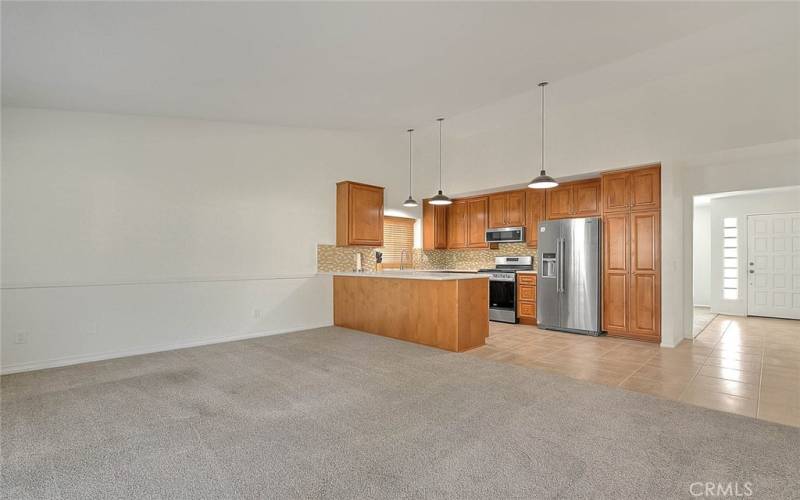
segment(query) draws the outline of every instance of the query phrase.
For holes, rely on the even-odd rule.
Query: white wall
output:
[[[711,199],[710,212],[710,295],[712,311],[724,314],[747,315],[748,271],[747,259],[748,237],[748,215],[794,212],[800,212],[800,186],[792,188],[766,191]],[[723,298],[722,291],[723,269],[722,265],[723,253],[723,220],[727,217],[736,217],[738,233],[739,295],[737,300],[727,300]]]
[[[335,242],[335,182],[348,179],[386,186],[386,207],[399,207],[407,194],[407,144],[405,134],[374,134],[264,127],[240,124],[146,117],[5,108],[3,112],[2,223],[2,368],[5,372],[122,354],[327,325],[332,322],[330,279],[316,277],[316,244]],[[19,333],[27,334],[27,344],[14,343]]]
[[[693,229],[693,304],[696,306],[710,306],[710,275],[711,271],[710,267],[711,263],[710,258],[710,205],[694,206]]]

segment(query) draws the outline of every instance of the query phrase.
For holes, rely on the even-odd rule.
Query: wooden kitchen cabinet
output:
[[[602,175],[601,180],[601,186],[603,201],[603,212],[607,213],[623,211],[624,212],[630,209],[630,172],[616,172]]]
[[[538,225],[540,221],[545,220],[545,191],[538,189],[528,189],[526,192],[525,208],[526,212],[525,220],[526,234],[526,239],[527,245],[534,248],[538,246]]]
[[[660,166],[655,166],[607,173],[602,175],[602,200],[604,230],[603,275],[603,327],[609,336],[618,336],[656,342],[660,341],[661,310],[660,227]]]
[[[590,181],[577,183],[573,185],[573,192],[574,208],[573,217],[588,217],[599,216],[601,213],[601,181],[599,179]]]
[[[536,275],[529,273],[518,273],[517,278],[517,316],[520,323],[532,325],[536,325]]]
[[[525,223],[525,212],[526,194],[524,190],[511,191],[493,194],[488,197],[488,227],[493,228],[514,227],[523,226]]]
[[[467,199],[467,247],[472,248],[481,248],[488,247],[485,234],[487,229],[488,197],[479,197]]]
[[[625,334],[628,330],[629,292],[630,270],[629,266],[630,258],[630,215],[626,213],[606,214],[603,223],[603,237],[604,241],[603,258],[603,329],[611,335],[616,334]]]
[[[636,169],[631,172],[631,211],[660,209],[660,166],[654,166],[652,167]]]
[[[602,175],[602,182],[603,212],[607,213],[623,211],[636,211],[660,209],[660,165],[607,173]]]
[[[546,191],[546,213],[547,219],[555,219],[579,217],[588,217],[599,216],[601,212],[601,182],[599,178],[585,181],[580,181],[561,184],[557,187]]]
[[[466,200],[454,200],[447,210],[447,248],[465,248],[467,245],[467,204]]]
[[[447,226],[447,248],[453,249],[464,248],[488,248],[485,237],[488,219],[488,196],[477,197],[454,200],[448,209]]]
[[[336,229],[336,246],[366,246],[379,247],[383,245],[384,188],[350,181],[337,182]]]
[[[656,341],[660,339],[660,211],[649,211],[645,212],[631,212],[631,265],[629,332],[636,337]]]
[[[422,221],[423,227],[423,250],[446,249],[448,238],[447,229],[448,207],[443,205],[431,205],[427,199],[423,201],[423,217]]]
[[[545,191],[546,195],[546,217],[548,220],[553,219],[566,218],[571,217],[573,210],[573,190],[571,185],[562,185]]]

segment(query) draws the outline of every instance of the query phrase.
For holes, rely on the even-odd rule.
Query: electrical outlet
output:
[[[256,319],[261,319],[263,315],[263,311],[260,309],[254,309],[253,312],[253,317]]]
[[[28,332],[24,331],[21,331],[16,333],[14,341],[15,344],[26,344],[28,340]]]

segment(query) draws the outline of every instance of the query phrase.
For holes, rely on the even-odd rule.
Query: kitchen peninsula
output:
[[[334,307],[334,325],[457,352],[461,352],[484,345],[489,330],[488,305],[488,275],[472,273],[446,273],[407,271],[388,271],[380,273],[376,272],[357,273],[351,272],[333,273]]]

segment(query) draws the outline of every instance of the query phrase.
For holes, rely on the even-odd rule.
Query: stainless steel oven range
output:
[[[532,256],[495,257],[495,269],[482,269],[478,272],[489,274],[489,317],[490,321],[510,323],[517,323],[516,306],[516,271],[533,270]]]

